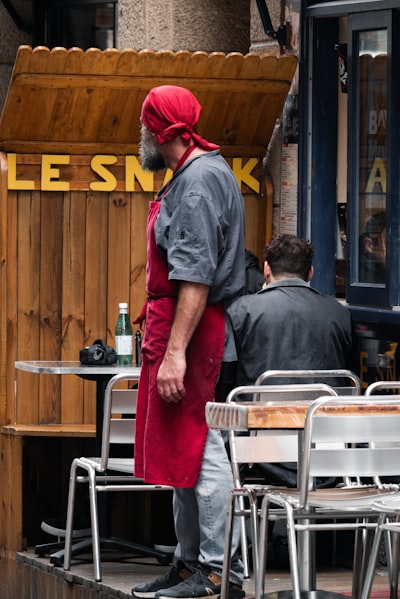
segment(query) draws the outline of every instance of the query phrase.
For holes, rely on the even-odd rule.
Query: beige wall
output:
[[[118,44],[119,48],[127,48],[159,50],[163,49],[196,51],[201,50],[208,52],[218,51],[227,52],[235,51],[245,53],[249,52],[250,40],[250,0],[226,0],[222,1],[210,0],[162,0],[119,0],[119,11]]]
[[[279,46],[275,40],[267,37],[264,31],[255,0],[251,0],[250,13],[250,41],[251,39],[250,51],[261,55],[268,54],[279,54]],[[267,0],[268,9],[273,27],[276,30],[282,22],[282,5],[280,0]]]
[[[135,0],[119,0],[119,20],[118,43],[119,48],[132,47],[138,49],[146,48],[155,50],[170,49],[175,51],[183,49],[192,51],[201,50],[208,52],[216,51],[245,53],[252,51],[259,53],[279,53],[278,44],[264,33],[255,0],[204,0],[200,2],[196,0]],[[282,4],[280,0],[268,0],[268,8],[273,25],[275,29],[280,25],[282,16]]]

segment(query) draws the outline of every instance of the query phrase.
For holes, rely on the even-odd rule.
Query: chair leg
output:
[[[355,599],[360,599],[362,584],[365,577],[369,562],[373,540],[373,531],[368,527],[362,529],[362,523],[368,525],[369,521],[368,519],[363,519],[362,522],[358,519],[357,522],[361,528],[357,528],[355,534],[355,541],[353,565],[352,596]]]
[[[287,529],[288,543],[290,567],[293,592],[294,599],[300,599],[301,595],[300,579],[298,557],[298,553],[294,520],[293,507],[288,503],[286,503],[285,507],[287,519]]]
[[[71,565],[71,551],[72,545],[73,523],[74,511],[75,503],[76,481],[76,473],[77,465],[76,460],[73,460],[70,470],[69,488],[68,495],[67,515],[66,522],[66,531],[64,551],[64,570],[69,570]]]
[[[297,546],[293,510],[291,504],[278,496],[274,496],[272,501],[285,509],[287,523],[289,556],[293,596],[294,599],[301,599],[300,579],[297,552]],[[261,514],[259,528],[259,566],[256,578],[255,591],[255,599],[263,599],[264,595],[264,589],[268,532],[270,501],[270,497],[268,493],[264,496],[261,507]]]
[[[259,524],[258,543],[258,556],[257,563],[254,567],[255,587],[255,599],[260,599],[264,596],[265,588],[265,576],[267,556],[268,533],[269,515],[269,510],[270,504],[269,497],[265,496],[262,501],[261,508],[261,512]]]
[[[253,490],[249,490],[250,512],[250,519],[251,531],[252,547],[253,569],[254,572],[257,572],[259,567],[259,559],[258,536],[258,504],[257,493]]]
[[[249,554],[247,538],[246,524],[246,520],[244,515],[240,517],[240,521],[241,543],[241,557],[243,564],[243,574],[244,578],[249,578],[250,567],[249,564]],[[244,498],[242,495],[237,498],[239,506],[239,510],[244,513],[245,507]]]
[[[225,536],[224,551],[223,568],[221,578],[221,590],[220,599],[228,599],[229,593],[229,577],[231,562],[232,543],[233,527],[234,509],[235,503],[238,498],[233,490],[229,497],[226,517]]]
[[[376,564],[382,533],[381,524],[385,521],[385,516],[383,513],[379,518],[375,532],[374,538],[365,575],[361,593],[361,599],[368,599],[370,594],[373,582],[375,571]]]
[[[363,553],[362,548],[363,543],[362,532],[359,528],[355,530],[354,543],[353,568],[352,591],[352,596],[355,599],[359,599],[360,593],[361,592],[360,585],[361,577],[359,573],[361,572],[362,564]]]
[[[101,582],[101,570],[100,547],[99,525],[98,520],[97,494],[96,485],[96,474],[94,468],[88,468],[89,490],[89,499],[91,520],[92,536],[92,548],[94,572],[94,578],[97,582]]]
[[[390,599],[397,599],[398,595],[398,588],[399,566],[399,560],[400,544],[399,533],[395,532],[388,532],[388,536],[391,542],[390,544],[391,550],[390,555],[390,559],[388,556],[388,566],[390,585]],[[398,521],[400,517],[396,516],[396,521]]]
[[[393,558],[392,535],[390,531],[386,530],[382,533],[384,534],[385,546],[386,557],[389,576],[390,577],[394,567]],[[387,518],[386,523],[390,522],[389,518]],[[394,536],[393,539],[394,541]]]

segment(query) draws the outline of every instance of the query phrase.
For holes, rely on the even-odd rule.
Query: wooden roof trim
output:
[[[94,48],[84,51],[78,48],[56,48],[21,46],[18,52],[0,124],[0,148],[8,152],[69,153],[110,153],[115,155],[136,154],[140,138],[140,111],[143,100],[150,89],[159,85],[171,84],[185,86],[195,93],[202,107],[198,130],[203,136],[220,145],[222,153],[227,156],[239,156],[260,155],[264,153],[290,87],[297,64],[296,56],[267,56],[197,52],[179,51],[121,50],[112,49],[102,50]]]
[[[20,46],[13,73],[13,78],[22,73],[41,73],[81,75],[114,75],[132,77],[152,77],[160,75],[178,77],[184,79],[188,78],[257,79],[266,79],[287,80],[293,76],[293,62],[297,63],[297,58],[289,54],[278,57],[271,55],[261,56],[251,53],[245,55],[235,52],[227,54],[220,52],[207,53],[202,51],[190,52],[185,50],[174,52],[167,50],[157,51],[128,49],[124,50],[110,49],[102,50],[91,48],[85,51],[79,48],[68,49],[60,47],[50,49],[44,46],[39,46],[32,49],[30,46]],[[287,62],[287,70],[284,68]]]

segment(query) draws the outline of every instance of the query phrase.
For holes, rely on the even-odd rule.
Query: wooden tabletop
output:
[[[254,429],[303,429],[308,408],[314,402],[303,400],[301,401],[278,401],[270,402],[256,401],[224,403],[206,402],[206,420],[209,428],[243,431]],[[366,407],[361,398],[358,402],[353,396],[339,398],[343,403],[330,404],[321,408],[326,411],[333,411],[337,413],[358,414],[367,410],[370,414],[379,413],[400,412],[400,397],[375,397],[377,404]]]
[[[288,401],[277,404],[273,404],[261,402],[214,403],[209,401],[206,405],[206,417],[207,423],[210,428],[238,430],[244,430],[266,428],[291,428],[296,429],[304,427],[305,414],[312,402],[306,401],[292,402]]]

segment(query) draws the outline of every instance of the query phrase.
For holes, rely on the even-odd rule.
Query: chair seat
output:
[[[387,488],[378,488],[375,486],[364,486],[360,487],[349,487],[328,489],[320,489],[309,492],[307,504],[311,507],[338,508],[353,511],[361,508],[364,506],[371,508],[371,502],[381,499],[382,497],[393,496],[398,497],[398,490],[389,485]],[[294,505],[299,501],[300,492],[295,489],[288,489],[283,494],[286,500],[292,501]],[[276,488],[272,490],[276,494]]]
[[[372,508],[380,512],[384,512],[388,514],[400,514],[400,497],[398,493],[392,497],[379,498],[377,502],[372,505]]]
[[[118,472],[122,472],[127,474],[131,474],[134,479],[134,458],[109,458],[107,465],[107,470]],[[87,464],[91,465],[96,471],[100,472],[102,471],[101,464],[101,457],[86,457],[84,458],[79,458]]]

